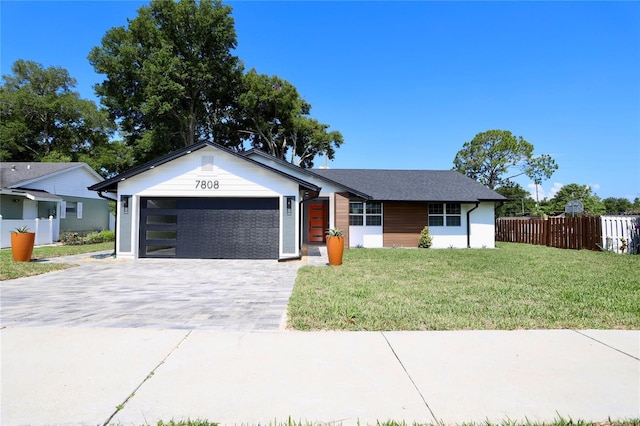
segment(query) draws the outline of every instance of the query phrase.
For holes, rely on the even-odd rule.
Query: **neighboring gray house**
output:
[[[109,229],[111,221],[108,202],[86,188],[103,180],[102,176],[85,163],[79,162],[59,163],[37,162],[1,162],[0,170],[0,247],[10,247],[10,232],[21,226],[27,226],[36,233],[36,244],[45,244],[59,240],[60,233],[70,231],[93,231]]]
[[[259,151],[236,153],[212,143],[200,143],[176,151],[92,186],[91,189],[118,199],[117,257],[238,258],[287,259],[301,257],[304,244],[324,244],[326,228],[336,227],[344,230],[346,247],[417,247],[421,230],[429,224],[434,247],[495,248],[494,215],[495,203],[504,202],[506,198],[460,173],[449,170],[363,170],[303,169]]]

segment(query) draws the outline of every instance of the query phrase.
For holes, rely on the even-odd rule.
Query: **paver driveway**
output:
[[[278,263],[273,260],[205,260],[148,259],[130,260],[108,258],[96,260],[85,255],[73,261],[78,267],[37,276],[0,282],[1,292],[0,303],[1,307],[0,322],[1,326],[22,325],[48,325],[208,329],[241,331],[252,330],[277,330],[284,324],[287,304],[293,287],[298,268],[310,263],[323,264],[322,259]]]

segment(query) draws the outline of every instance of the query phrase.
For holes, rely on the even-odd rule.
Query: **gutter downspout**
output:
[[[103,195],[102,191],[97,191],[99,197],[109,201],[111,201],[115,202],[116,206],[114,218],[115,218],[114,223],[115,230],[114,231],[114,250],[112,255],[115,259],[116,255],[117,242],[118,228],[118,205],[117,200],[115,200],[104,195]]]
[[[479,202],[475,202],[475,207],[467,211],[467,248],[471,248],[470,242],[471,232],[470,227],[471,229],[470,217],[470,213],[479,207]]]

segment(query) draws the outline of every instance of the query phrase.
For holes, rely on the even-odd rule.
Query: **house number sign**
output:
[[[215,190],[219,189],[219,181],[217,180],[195,180],[195,189],[208,190]]]

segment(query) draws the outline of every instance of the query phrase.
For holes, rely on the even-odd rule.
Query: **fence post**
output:
[[[53,217],[51,214],[49,217],[49,235],[50,237],[49,244],[53,244]]]

